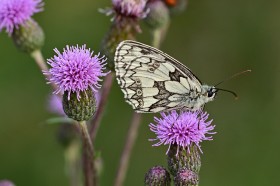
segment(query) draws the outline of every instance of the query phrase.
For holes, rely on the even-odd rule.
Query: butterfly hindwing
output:
[[[201,84],[197,77],[184,65],[168,55],[157,49],[141,43],[133,41],[123,41],[117,46],[115,57],[115,66],[117,79],[123,93],[124,93],[125,99],[137,112],[156,112],[165,111],[182,108],[184,103],[187,101],[190,91],[195,90],[200,93],[201,89]]]

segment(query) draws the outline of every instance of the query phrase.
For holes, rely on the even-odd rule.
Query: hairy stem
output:
[[[82,138],[83,144],[83,159],[84,167],[83,165],[85,181],[85,186],[96,186],[97,184],[97,178],[94,163],[94,148],[92,144],[92,141],[88,132],[88,129],[85,121],[81,121],[80,123],[79,121],[79,126]]]
[[[103,86],[101,98],[99,103],[97,111],[95,116],[91,122],[89,128],[89,132],[92,140],[95,141],[95,140],[97,133],[98,130],[100,126],[101,121],[106,104],[112,85],[115,74],[113,73],[109,73],[105,78]]]
[[[132,150],[135,143],[136,139],[138,135],[138,130],[140,125],[141,119],[141,114],[137,113],[133,113],[132,121],[130,125],[129,131],[128,131],[126,140],[124,148],[122,152],[121,158],[119,164],[115,181],[115,186],[122,186],[126,175]]]

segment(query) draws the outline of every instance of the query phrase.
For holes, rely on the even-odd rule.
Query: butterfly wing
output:
[[[183,108],[187,108],[186,102],[191,91],[201,92],[201,83],[195,75],[184,65],[172,57],[157,49],[147,45],[134,41],[127,40],[120,43],[117,47],[114,60],[117,80],[124,95],[126,101],[138,112],[157,112]]]

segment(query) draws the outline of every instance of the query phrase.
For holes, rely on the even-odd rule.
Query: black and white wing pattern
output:
[[[172,57],[157,49],[147,45],[134,41],[127,40],[120,43],[117,47],[114,60],[117,80],[124,95],[126,101],[138,112],[154,112],[167,111],[175,109],[188,108],[191,110],[193,106],[190,101],[193,92],[200,93],[202,88],[201,82],[198,79],[187,67]]]

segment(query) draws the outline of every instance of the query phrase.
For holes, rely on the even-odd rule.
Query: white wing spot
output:
[[[163,74],[160,74],[156,73],[156,70],[155,73],[151,73],[146,71],[134,71],[137,73],[133,75],[136,77],[141,78],[147,78],[147,77],[154,80],[155,81],[163,81],[170,80],[170,77]]]
[[[136,92],[130,89],[126,89],[126,92],[124,89],[123,91],[125,95],[125,99],[126,98],[130,99],[135,93]]]
[[[136,84],[144,88],[145,87],[153,87],[154,85],[154,80],[150,78],[144,77],[139,77],[135,78],[135,80]]]
[[[158,95],[159,91],[159,89],[155,87],[150,87],[148,88],[142,88],[143,93],[143,97],[149,97]]]
[[[127,50],[131,49],[131,46],[129,45],[123,45],[122,48],[122,50]]]
[[[190,89],[189,83],[188,82],[186,78],[180,77],[180,82],[186,89]]]
[[[166,106],[170,107],[174,107],[179,106],[177,105],[181,102],[171,102]]]
[[[189,92],[189,90],[180,83],[176,81],[166,81],[165,83],[165,87],[167,91],[174,93],[183,94],[185,94]]]
[[[158,101],[158,100],[152,97],[147,97],[149,98],[143,98],[144,105],[142,106],[144,107],[147,108],[145,107],[150,107],[150,106]]]
[[[160,112],[166,109],[166,107],[157,107],[150,110],[152,112]]]

